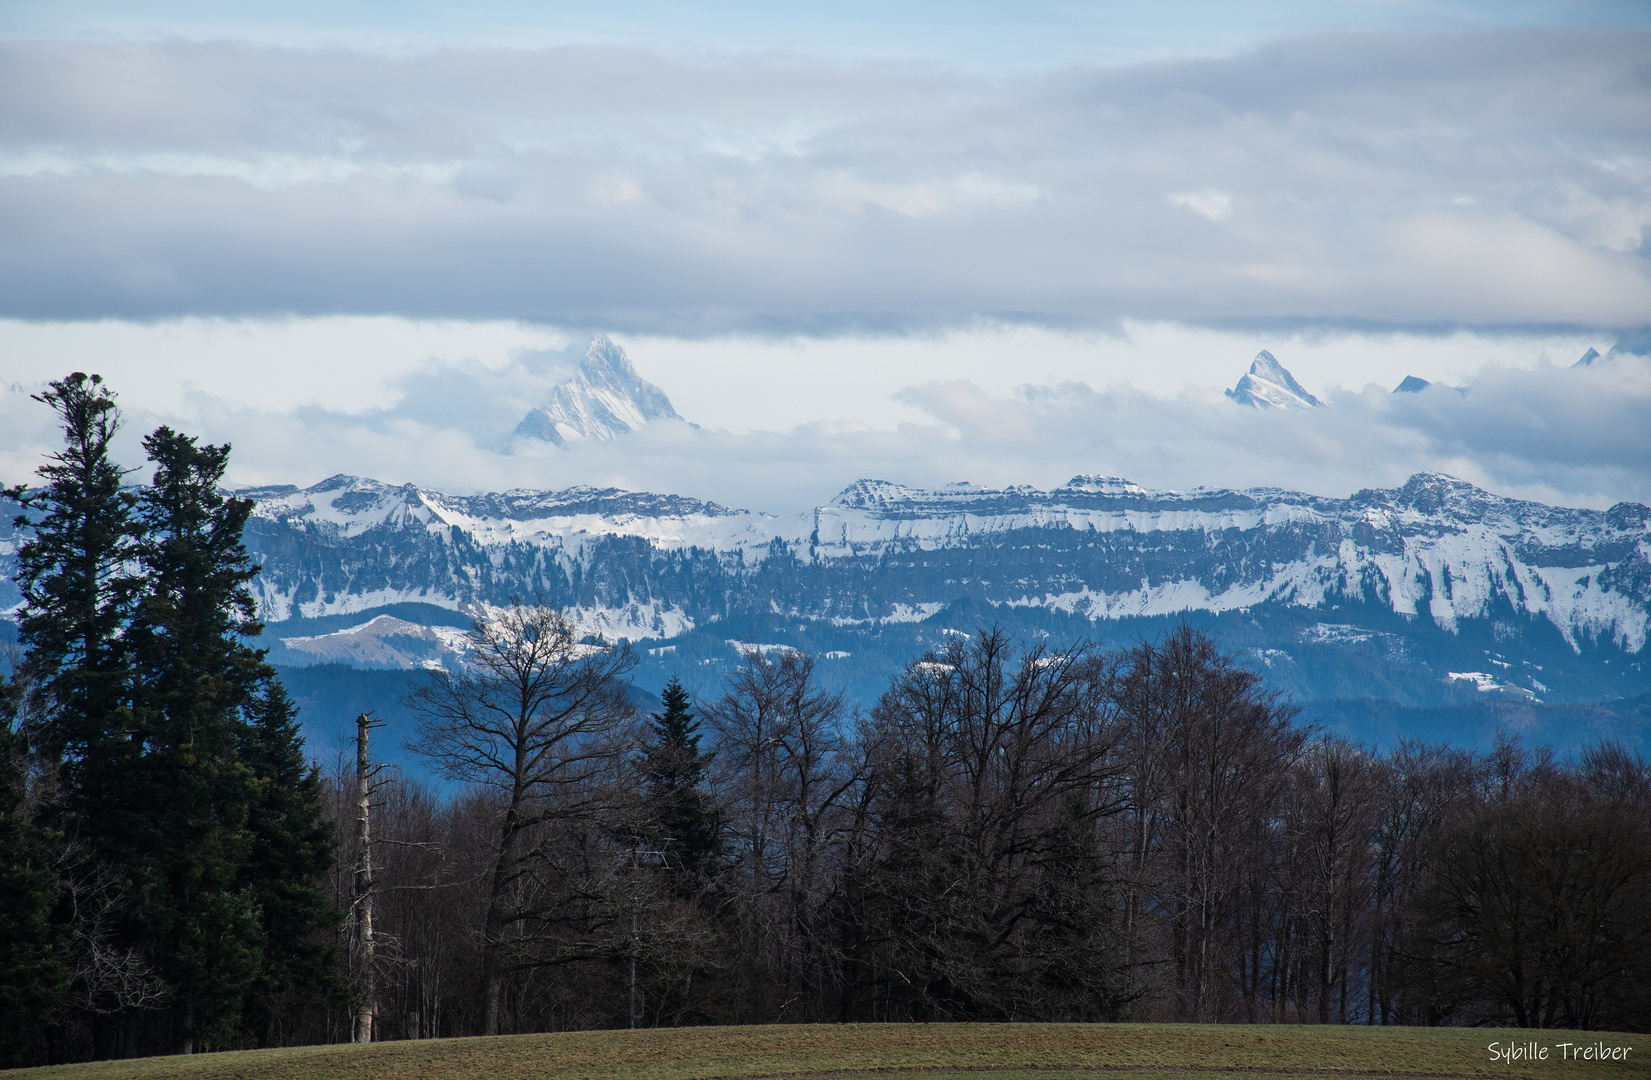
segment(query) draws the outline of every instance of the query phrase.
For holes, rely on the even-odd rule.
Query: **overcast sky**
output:
[[[775,14],[767,4],[312,4],[0,1],[0,385],[0,481],[26,480],[54,433],[29,389],[74,368],[106,373],[128,409],[131,464],[140,431],[162,420],[234,445],[237,481],[311,483],[339,470],[461,491],[588,482],[675,491],[776,511],[812,506],[863,475],[916,483],[1058,483],[1077,472],[1122,474],[1157,487],[1284,485],[1336,496],[1436,468],[1510,494],[1586,506],[1651,498],[1651,264],[1651,5],[1640,3],[842,3],[825,14]],[[610,332],[698,429],[669,427],[578,451],[539,451],[510,441],[515,422],[567,375],[593,332]],[[1265,347],[1330,406],[1314,415],[1254,414],[1221,396]],[[1388,393],[1408,373],[1436,382],[1419,396]],[[1609,357],[1583,370],[1569,366],[1589,347]]]

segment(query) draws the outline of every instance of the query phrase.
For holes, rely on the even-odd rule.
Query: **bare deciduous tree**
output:
[[[884,1000],[885,1019],[1093,1019],[1110,1015],[1117,1007],[1110,909],[1113,903],[1098,844],[1096,821],[1118,810],[1113,781],[1119,737],[1106,660],[1084,644],[1059,652],[1039,644],[1023,649],[993,628],[915,661],[896,679],[873,713],[870,809],[880,835],[872,858],[863,858],[853,892],[872,937],[860,943],[857,969],[865,994]]]
[[[723,820],[739,910],[739,934],[744,940],[743,991],[751,1018],[767,1020],[792,1017],[801,998],[810,999],[800,1012],[818,1011],[821,991],[835,974],[835,961],[822,918],[835,877],[830,859],[842,828],[841,801],[859,777],[850,764],[843,725],[848,713],[842,696],[820,686],[813,657],[787,650],[774,660],[750,649],[719,699],[702,708],[718,743],[717,774],[724,800]]]
[[[476,615],[462,672],[434,672],[429,682],[411,695],[408,703],[419,715],[418,740],[410,747],[432,760],[444,776],[489,790],[497,813],[494,862],[487,888],[481,959],[484,1007],[483,1033],[498,1033],[503,978],[508,970],[564,962],[582,951],[563,942],[547,951],[544,927],[557,921],[556,901],[567,882],[555,880],[558,863],[541,841],[551,825],[592,818],[611,800],[610,781],[624,746],[624,728],[635,713],[627,695],[627,676],[635,661],[628,649],[580,643],[573,621],[556,609],[517,603],[506,609]]]
[[[1289,768],[1308,734],[1291,725],[1296,710],[1265,689],[1261,677],[1221,652],[1207,634],[1184,625],[1159,643],[1142,643],[1129,651],[1118,692],[1136,760],[1130,764],[1129,804],[1136,823],[1129,845],[1130,889],[1125,909],[1137,920],[1141,904],[1154,904],[1167,914],[1169,959],[1173,970],[1177,1017],[1202,1021],[1219,1019],[1222,1011],[1220,984],[1231,950],[1239,945],[1234,920],[1256,844],[1285,787]]]

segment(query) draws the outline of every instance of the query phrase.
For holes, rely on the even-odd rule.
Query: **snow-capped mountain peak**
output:
[[[518,426],[515,435],[543,440],[560,446],[575,442],[614,439],[658,419],[680,419],[663,390],[642,378],[623,349],[601,333],[592,340],[585,357],[572,379],[555,389],[548,404],[531,410]]]
[[[1233,389],[1226,391],[1226,395],[1236,402],[1258,408],[1295,408],[1300,409],[1321,407],[1325,404],[1303,388],[1269,351],[1263,350],[1257,354],[1247,374],[1241,378]]]

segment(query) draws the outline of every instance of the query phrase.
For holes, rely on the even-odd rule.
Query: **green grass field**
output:
[[[878,1024],[698,1028],[451,1039],[355,1046],[340,1045],[146,1059],[21,1070],[12,1077],[75,1080],[508,1080],[761,1078],[862,1077],[913,1074],[936,1080],[1119,1075],[1142,1079],[1233,1075],[1255,1080],[1277,1077],[1559,1078],[1585,1080],[1651,1077],[1651,1036],[1493,1030],[1276,1026],[975,1024],[885,1025]],[[1633,1048],[1623,1061],[1561,1060],[1561,1042]],[[1550,1048],[1548,1061],[1494,1061],[1487,1046],[1531,1043]]]

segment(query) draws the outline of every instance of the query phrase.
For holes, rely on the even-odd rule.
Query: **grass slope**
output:
[[[1402,1078],[1625,1080],[1651,1076],[1651,1036],[1450,1029],[1203,1025],[873,1024],[660,1029],[631,1032],[591,1032],[294,1048],[60,1066],[18,1071],[16,1078],[82,1080],[507,1080],[768,1078],[857,1077],[910,1073],[934,1080],[1122,1074],[1137,1079],[1234,1075],[1259,1080],[1269,1077]],[[1561,1042],[1634,1048],[1625,1061],[1559,1060]],[[1498,1061],[1486,1050],[1489,1043],[1550,1046],[1548,1062]]]

